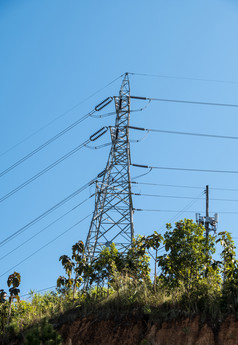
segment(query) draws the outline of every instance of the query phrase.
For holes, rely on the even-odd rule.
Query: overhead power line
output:
[[[157,186],[170,187],[182,188],[197,189],[204,189],[204,187],[194,186],[179,185],[163,184],[155,183],[143,182],[139,182],[133,181],[131,182],[132,184],[145,185]]]
[[[97,180],[97,177],[84,185],[75,191],[59,202],[50,208],[21,228],[0,242],[0,247],[4,246],[7,243],[19,235],[38,222],[44,218],[64,204],[70,200],[83,191],[91,185]]]
[[[144,128],[132,126],[129,126],[128,128],[136,130],[143,131],[151,132],[168,134],[183,135],[193,136],[206,137],[222,139],[227,139],[238,140],[238,137],[236,136],[217,135],[215,134],[196,133],[192,132],[174,131],[169,130],[151,129]]]
[[[95,110],[92,111],[80,118],[80,119],[73,123],[69,126],[41,145],[39,146],[28,154],[10,166],[6,169],[1,172],[0,173],[0,177],[4,176],[7,173],[12,170],[19,165],[31,157],[56,140],[69,131],[82,122],[95,112]]]
[[[29,179],[2,197],[0,199],[0,203],[2,202],[23,188],[44,174],[65,160],[85,146],[90,142],[97,140],[101,135],[105,134],[108,128],[107,127],[103,127],[98,131],[91,136],[86,141],[81,144],[77,146],[72,150],[51,164]]]
[[[166,210],[160,209],[147,209],[137,208],[132,209],[135,211],[139,211],[140,213],[140,211],[151,212],[161,212],[168,213],[166,212],[171,213],[178,213],[182,211],[178,210],[172,210],[164,209]],[[221,214],[236,214],[234,215],[238,214],[238,212],[236,211],[216,211],[216,213]],[[197,210],[195,211],[184,211],[184,212],[196,214],[194,213],[202,213],[202,211],[197,211]]]
[[[131,181],[132,184],[142,185],[146,185],[168,187],[182,188],[195,189],[204,189],[204,187],[194,186],[181,185],[165,184],[153,183],[145,182],[141,182]],[[230,191],[238,192],[238,189],[226,188],[210,187],[211,190],[215,190]]]
[[[183,199],[187,199],[196,200],[199,198],[187,196],[183,196],[165,195],[154,194],[138,193],[132,193],[132,195],[137,196],[153,197],[164,198],[168,198]],[[234,199],[218,198],[210,198],[210,200],[215,201],[223,201],[234,202],[238,202],[238,199]]]
[[[195,172],[215,173],[223,173],[234,174],[238,174],[238,171],[228,170],[222,170],[204,169],[200,169],[186,168],[168,167],[151,166],[135,164],[131,164],[132,166],[142,168],[151,169],[170,170],[182,171]]]
[[[0,152],[0,157],[4,155],[16,147],[25,142],[40,132],[48,127],[55,122],[69,113],[94,96],[105,89],[124,76],[124,74],[123,74],[118,77],[114,79],[110,82],[85,98],[81,101],[60,114],[55,118],[41,127],[37,130],[20,141],[5,151],[1,153]]]
[[[73,229],[76,226],[82,222],[86,219],[91,216],[92,213],[91,213],[73,225],[65,231],[60,234],[56,237],[50,241],[48,242],[37,250],[32,253],[32,254],[28,256],[24,259],[22,260],[18,263],[6,271],[2,274],[0,276],[1,277],[13,270],[21,264],[29,259],[40,251],[47,247],[48,246],[62,236],[66,233]]]
[[[57,286],[55,285],[53,286],[52,286],[38,290],[37,291],[33,290],[34,295],[35,294],[46,291],[51,289],[55,289]],[[19,296],[20,298],[32,295],[31,291],[30,293],[29,293],[22,295]]]
[[[175,79],[181,80],[196,81],[200,81],[217,83],[234,84],[238,84],[238,81],[224,80],[214,79],[198,78],[190,77],[176,76],[166,75],[154,74],[138,73],[128,72],[128,74],[137,76],[154,77],[158,78]]]
[[[154,197],[163,198],[167,198],[184,199],[196,200],[199,199],[195,197],[183,196],[166,195],[153,194],[139,193],[132,193],[132,195],[137,196]]]
[[[190,208],[191,207],[196,203],[199,201],[197,200],[201,200],[201,198],[204,194],[204,192],[203,192],[199,194],[195,199],[191,201],[186,205],[177,213],[168,221],[168,223],[172,223],[173,222],[185,212],[187,212]],[[167,227],[163,226],[161,228],[160,226],[160,231],[161,231]]]
[[[56,140],[78,125],[96,112],[97,112],[96,108],[96,106],[94,110],[92,110],[76,121],[51,138],[22,158],[14,163],[10,166],[1,172],[0,173],[0,177],[4,176],[4,175],[12,170],[25,161],[30,158]],[[113,113],[108,113],[111,114]]]
[[[0,261],[4,259],[8,256],[27,243],[40,234],[53,225],[70,213],[79,207],[91,198],[91,197],[96,194],[94,193],[84,200],[78,204],[62,215],[55,220],[39,231],[28,239],[23,242],[13,249],[1,257],[0,256]]]
[[[140,96],[130,96],[131,99],[145,100],[152,101],[168,102],[177,103],[190,104],[199,105],[214,106],[229,107],[233,107],[238,108],[238,104],[222,103],[208,102],[188,100],[169,99],[161,98],[144,97]]]
[[[210,187],[210,189],[217,190],[228,191],[232,191],[237,192],[238,190],[238,189],[224,188]]]

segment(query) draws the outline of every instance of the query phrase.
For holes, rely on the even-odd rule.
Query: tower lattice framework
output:
[[[131,193],[130,166],[130,150],[129,135],[130,107],[130,87],[128,75],[125,74],[118,97],[114,97],[116,112],[116,117],[115,126],[110,128],[112,142],[106,169],[100,174],[97,183],[96,181],[95,207],[88,234],[86,242],[86,255],[90,261],[100,253],[104,246],[108,246],[114,242],[119,251],[123,251],[131,245],[134,234],[133,227],[133,207]]]

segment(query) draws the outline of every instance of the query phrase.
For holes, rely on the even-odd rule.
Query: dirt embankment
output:
[[[76,320],[71,323],[61,325],[60,332],[64,340],[64,345],[142,345],[238,345],[238,321],[233,317],[228,317],[221,325],[217,331],[214,331],[208,324],[200,325],[199,316],[191,320],[187,319],[182,321],[163,322],[162,324],[154,322],[141,320],[136,320],[130,317],[126,317],[120,321],[106,320],[86,319]]]

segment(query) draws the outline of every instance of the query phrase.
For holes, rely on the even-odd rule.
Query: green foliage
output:
[[[125,266],[128,273],[130,275],[139,282],[143,282],[151,283],[150,278],[150,268],[149,264],[150,258],[147,252],[146,253],[146,248],[144,244],[144,237],[140,236],[139,236],[135,239],[133,239],[132,245],[128,250],[125,256]]]
[[[116,247],[114,243],[113,243],[108,247],[103,248],[103,249],[99,255],[91,264],[92,265],[87,265],[87,268],[85,277],[87,277],[90,286],[95,283],[98,287],[102,288],[107,283],[108,288],[113,287],[118,292],[123,283],[122,282],[126,277],[132,281],[141,282],[145,281],[150,282],[150,276],[149,257],[146,252],[146,249],[143,242],[144,238],[140,236],[138,238],[133,240],[132,246],[124,253],[120,253]]]
[[[69,289],[73,288],[73,298],[75,298],[76,290],[80,287],[82,280],[83,280],[81,276],[86,268],[86,259],[84,254],[85,248],[84,250],[84,245],[82,241],[78,242],[72,246],[72,256],[70,259],[67,255],[63,255],[59,258],[59,262],[60,260],[64,269],[67,275],[67,278],[62,276],[58,277],[57,282],[57,287],[59,291],[62,286],[63,288],[61,292],[65,292],[71,290]]]
[[[124,265],[122,255],[118,251],[113,242],[110,247],[106,247],[102,250],[97,258],[89,265],[88,264],[87,277],[89,278],[89,282],[90,286],[94,283],[98,286],[102,287],[107,281],[108,287],[112,284],[115,276],[118,271],[122,269]]]
[[[221,255],[222,260],[222,264],[220,261],[221,268],[222,266],[223,282],[225,287],[229,289],[233,284],[234,287],[238,287],[238,262],[236,259],[235,246],[230,233],[225,231],[226,232],[220,232],[218,235],[220,236],[218,240],[215,242],[219,242],[223,248]]]
[[[144,238],[144,244],[143,244],[146,249],[151,249],[155,250],[155,255],[154,262],[155,266],[154,273],[154,280],[153,287],[155,292],[157,288],[157,262],[158,250],[160,246],[163,241],[163,236],[155,231],[153,231],[155,232],[151,235]]]
[[[30,301],[12,301],[19,294],[20,274],[15,272],[7,278],[10,289],[10,300],[0,304],[0,339],[5,345],[9,336],[24,333],[24,329],[31,327],[25,337],[24,344],[60,344],[60,339],[49,323],[41,320],[55,318],[67,311],[74,310],[77,316],[89,313],[111,315],[121,311],[130,311],[143,313],[152,319],[169,320],[179,317],[186,317],[199,313],[203,321],[208,318],[215,323],[223,317],[227,312],[238,313],[238,262],[235,255],[235,246],[230,234],[226,232],[219,233],[219,239],[215,242],[215,237],[210,235],[207,240],[205,234],[205,229],[191,220],[185,219],[172,226],[167,223],[167,230],[164,236],[156,232],[146,237],[139,236],[133,240],[131,247],[120,253],[113,242],[109,247],[104,247],[100,254],[91,262],[86,262],[84,243],[80,241],[73,245],[71,257],[63,255],[59,258],[67,276],[60,276],[57,281],[57,292],[48,292],[43,295],[32,292]],[[150,279],[149,250],[155,251],[155,268],[159,270],[159,277],[155,277],[153,287]],[[221,261],[213,260],[216,242],[222,245]],[[162,243],[167,251],[164,255],[157,256]],[[5,292],[0,289],[0,296]]]
[[[10,301],[12,301],[15,297],[19,302],[19,297],[20,289],[18,289],[19,286],[21,281],[21,277],[19,273],[17,272],[12,273],[14,274],[9,275],[7,282],[8,287],[11,287],[9,288],[10,296]]]
[[[163,240],[163,236],[155,231],[153,231],[155,232],[151,235],[144,238],[144,244],[145,248],[150,249],[158,250]]]
[[[167,253],[158,257],[158,262],[161,272],[159,279],[163,287],[167,289],[168,293],[173,295],[174,301],[180,300],[184,308],[194,312],[197,312],[207,307],[208,301],[215,301],[221,295],[221,280],[218,263],[213,260],[212,256],[215,252],[215,237],[209,235],[207,240],[205,234],[205,230],[202,226],[192,222],[192,220],[184,219],[184,221],[177,222],[174,229],[167,223],[167,230],[164,236],[164,243]],[[178,289],[180,292],[178,295]]]
[[[236,248],[233,240],[229,232],[224,231],[219,233],[219,237],[217,241],[220,243],[223,249],[221,253],[221,257],[222,261],[218,263],[220,265],[223,278],[223,287],[222,306],[222,310],[232,312],[237,312],[238,308],[238,262],[236,258],[235,250]]]
[[[42,322],[37,325],[34,325],[26,334],[24,338],[25,338],[23,345],[61,345],[62,343],[61,336],[55,331],[53,327],[49,322],[44,319]]]
[[[183,221],[177,222],[173,231],[170,224],[167,224],[167,230],[164,236],[164,243],[167,254],[163,255],[158,258],[159,266],[161,267],[162,271],[160,278],[166,285],[172,288],[175,287],[183,286],[188,295],[191,291],[195,291],[207,275],[212,277],[216,272],[216,266],[212,265],[213,263],[212,255],[215,251],[215,238],[210,235],[207,241],[204,232],[204,228],[190,220],[186,219]]]

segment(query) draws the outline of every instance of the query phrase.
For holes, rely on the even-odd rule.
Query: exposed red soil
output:
[[[228,317],[222,324],[217,332],[214,332],[208,324],[200,325],[199,316],[191,320],[187,319],[180,321],[163,322],[163,323],[146,322],[142,320],[137,320],[128,316],[119,321],[109,320],[98,320],[91,318],[86,318],[74,321],[74,322],[62,325],[60,332],[64,340],[64,345],[153,345],[238,345],[238,321],[233,317]]]

